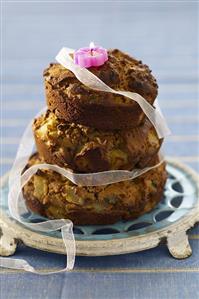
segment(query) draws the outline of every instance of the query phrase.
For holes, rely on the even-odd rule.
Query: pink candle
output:
[[[108,59],[108,57],[107,50],[101,47],[97,46],[94,45],[94,43],[90,43],[90,47],[81,48],[74,53],[74,60],[75,64],[77,64],[81,67],[88,68],[92,66],[100,66],[104,64]]]

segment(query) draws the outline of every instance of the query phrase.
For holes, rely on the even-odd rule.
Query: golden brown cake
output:
[[[47,217],[51,219],[60,218],[71,219],[75,225],[100,224],[110,224],[122,219],[125,220],[136,218],[154,208],[157,203],[161,200],[162,195],[166,178],[165,164],[163,162],[161,165],[153,169],[133,180],[116,183],[103,186],[93,187],[77,186],[64,177],[57,173],[50,170],[39,170],[24,187],[23,192],[26,203],[30,210]],[[30,159],[27,168],[42,161],[36,153]]]
[[[52,164],[56,164],[62,167],[71,168],[76,172],[96,172],[100,171],[121,169],[130,170],[134,168],[143,168],[152,160],[159,150],[162,140],[159,140],[155,130],[148,120],[145,120],[144,124],[139,127],[127,130],[108,131],[104,131],[68,122],[58,119],[54,113],[48,111],[47,113],[34,120],[33,128],[37,149],[41,157],[43,157],[45,161]]]
[[[89,88],[84,85],[77,79],[73,73],[59,64],[52,63],[44,72],[45,89],[48,108],[60,118],[70,122],[105,130],[110,130],[131,128],[139,126],[144,119],[145,115],[137,103],[123,96],[117,95],[111,93],[96,91]],[[108,60],[101,67],[90,67],[89,70],[109,86],[114,89],[119,90],[136,92],[145,98],[152,105],[158,93],[158,86],[148,66],[125,53],[117,49],[108,51]]]

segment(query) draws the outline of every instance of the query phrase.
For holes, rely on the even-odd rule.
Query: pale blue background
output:
[[[30,2],[8,1],[3,1],[2,21],[2,92],[1,138],[2,149],[1,170],[2,174],[9,170],[16,152],[18,142],[26,124],[44,104],[44,97],[42,77],[43,69],[53,60],[59,49],[63,46],[74,48],[88,45],[91,40],[105,47],[117,47],[126,51],[150,65],[159,82],[159,100],[173,133],[167,140],[164,147],[166,155],[178,157],[197,171],[199,158],[198,132],[199,128],[198,105],[198,2],[184,1],[154,1],[86,2],[82,1],[65,3],[49,1]],[[77,258],[76,266],[74,272],[69,274],[39,277],[34,275],[2,270],[0,277],[1,299],[24,298],[69,298],[120,299],[139,298],[143,299],[186,298],[195,299],[199,297],[198,249],[199,245],[199,229],[195,227],[190,236],[190,242],[193,249],[193,256],[183,261],[177,261],[170,257],[165,246],[145,252],[114,257],[88,258]],[[42,269],[64,266],[64,257],[56,255],[44,253],[21,246],[18,250],[16,256],[26,258],[33,264]]]

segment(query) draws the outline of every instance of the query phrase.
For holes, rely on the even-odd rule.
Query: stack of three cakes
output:
[[[76,173],[93,173],[112,170],[127,170],[142,169],[159,163],[158,154],[162,141],[158,137],[154,128],[137,103],[123,96],[91,89],[80,82],[73,73],[59,64],[51,64],[44,72],[45,87],[48,109],[46,113],[35,120],[33,126],[33,131],[38,152],[30,158],[28,166],[43,162],[60,166]],[[77,225],[92,224],[104,224],[113,223],[121,219],[126,220],[134,218],[149,211],[160,201],[163,191],[166,178],[165,164],[163,163],[157,167],[150,170],[135,179],[101,186],[84,186],[76,185],[63,176],[51,170],[39,170],[24,187],[24,195],[27,205],[31,210],[49,218],[69,218]],[[89,70],[113,89],[131,91],[140,94],[152,105],[157,95],[158,86],[148,67],[141,62],[116,49],[108,51],[108,59],[101,67],[90,67]]]

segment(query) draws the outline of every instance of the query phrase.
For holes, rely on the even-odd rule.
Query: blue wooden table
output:
[[[198,72],[197,65],[198,59],[197,36],[198,8],[198,2],[142,1],[138,2],[122,1],[118,2],[108,1],[97,2],[81,1],[74,2],[54,1],[2,1],[2,60],[1,159],[1,175],[9,170],[12,164],[20,137],[27,123],[44,104],[44,91],[42,79],[42,71],[55,56],[62,46],[77,48],[88,45],[91,40],[105,47],[117,47],[126,51],[150,65],[159,83],[159,100],[173,133],[165,142],[164,149],[167,156],[175,157],[186,163],[197,171],[199,170],[199,151]],[[38,276],[18,271],[1,269],[0,276],[0,299],[38,298],[61,299],[65,298],[76,299],[82,298],[103,299],[120,299],[139,298],[143,299],[188,298],[194,299],[199,298],[199,228],[195,227],[189,234],[190,242],[194,254],[188,259],[179,261],[170,257],[165,246],[143,252],[119,256],[90,258],[86,257],[77,257],[74,271],[71,273],[48,276]],[[64,266],[65,257],[60,255],[46,253],[21,246],[17,250],[16,257],[27,259],[31,264],[43,270],[48,268],[53,269]]]

